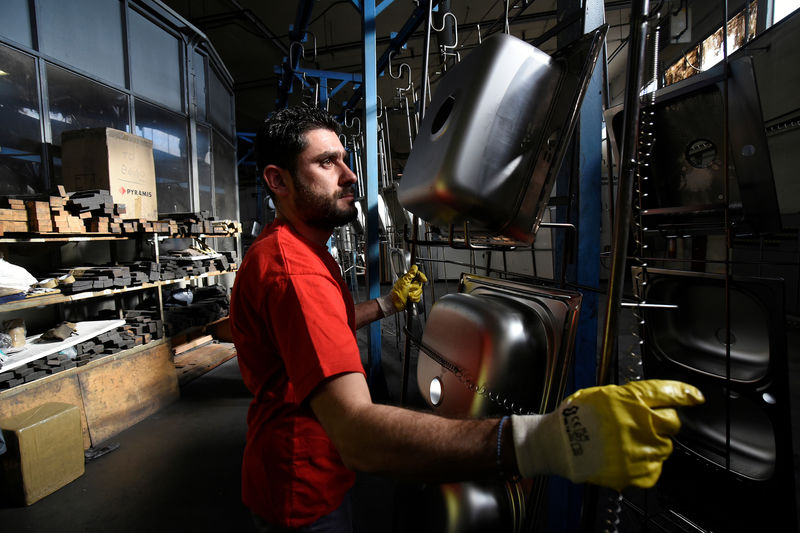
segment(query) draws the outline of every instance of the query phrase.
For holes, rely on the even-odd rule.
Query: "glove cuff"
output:
[[[382,312],[383,312],[384,318],[393,315],[398,312],[395,306],[391,297],[391,293],[390,293],[383,296],[376,298],[376,301]]]
[[[562,434],[559,427],[557,414],[551,413],[547,415],[512,415],[512,431],[515,455],[517,460],[518,470],[523,477],[530,478],[540,475],[555,474],[568,477],[569,473],[569,467],[566,460]]]

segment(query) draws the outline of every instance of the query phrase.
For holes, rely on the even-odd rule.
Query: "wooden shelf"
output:
[[[101,444],[113,436],[161,409],[179,397],[179,384],[168,341],[160,339],[155,341],[113,354],[103,356],[83,366],[65,370],[0,392],[0,419],[18,414],[46,402],[58,401],[78,406],[81,411],[81,423],[84,439],[84,449]]]
[[[235,274],[239,269],[225,271],[204,273],[200,275],[172,279],[115,289],[106,289],[98,291],[88,291],[71,294],[54,294],[35,296],[0,304],[0,313],[8,312],[31,308],[79,301],[93,298],[104,297],[165,286],[183,282],[229,274]]]
[[[36,243],[59,242],[77,242],[108,241],[127,240],[135,238],[150,236],[154,236],[160,240],[171,239],[212,238],[223,238],[236,237],[240,233],[208,234],[196,234],[180,235],[164,234],[156,232],[139,232],[135,233],[125,233],[121,234],[113,233],[95,233],[75,234],[53,233],[21,234],[17,237],[0,236],[0,243]]]

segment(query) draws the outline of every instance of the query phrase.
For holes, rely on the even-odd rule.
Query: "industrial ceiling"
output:
[[[253,132],[268,113],[274,110],[281,95],[281,65],[293,59],[302,68],[349,74],[360,74],[362,69],[363,38],[360,12],[353,0],[319,0],[315,2],[246,0],[164,0],[166,4],[204,33],[215,48],[234,79],[237,131]],[[438,43],[435,31],[431,38],[429,61],[430,84],[433,88],[448,64],[452,66],[456,54],[463,56],[489,35],[505,30],[506,9],[504,0],[453,0],[441,3],[453,14],[433,24],[455,26],[455,31],[449,34],[451,41]],[[531,41],[546,39],[536,45],[550,54],[563,44],[554,35],[554,27],[568,32],[580,32],[580,21],[565,16],[563,9],[557,11],[557,0],[519,0],[509,2],[508,17],[510,34]],[[425,20],[410,35],[406,48],[392,57],[390,76],[389,66],[379,73],[378,92],[383,104],[391,110],[403,107],[402,97],[412,99],[409,83],[419,89],[422,79]],[[630,1],[605,2],[606,20],[610,27],[607,39],[612,102],[620,100],[624,87],[625,47]],[[376,20],[376,51],[378,58],[387,50],[393,34],[402,30],[423,2],[396,0],[377,3],[380,10]],[[320,91],[313,77],[302,78],[294,77],[289,103],[319,99]],[[339,89],[330,99],[329,110],[339,115],[352,96],[353,84],[330,80],[328,92]],[[304,8],[308,30],[300,36],[290,34]]]

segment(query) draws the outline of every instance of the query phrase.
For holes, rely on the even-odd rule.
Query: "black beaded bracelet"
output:
[[[498,427],[497,441],[497,445],[496,462],[498,473],[501,479],[506,479],[503,467],[502,454],[502,438],[503,430],[505,423],[509,420],[509,416],[503,416],[500,420]]]

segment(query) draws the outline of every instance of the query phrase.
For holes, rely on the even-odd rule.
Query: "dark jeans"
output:
[[[312,524],[298,528],[289,528],[281,526],[276,526],[268,523],[261,517],[253,513],[253,519],[257,530],[261,533],[352,533],[353,529],[352,522],[352,513],[350,497],[348,493],[339,507],[327,515],[322,517]]]

